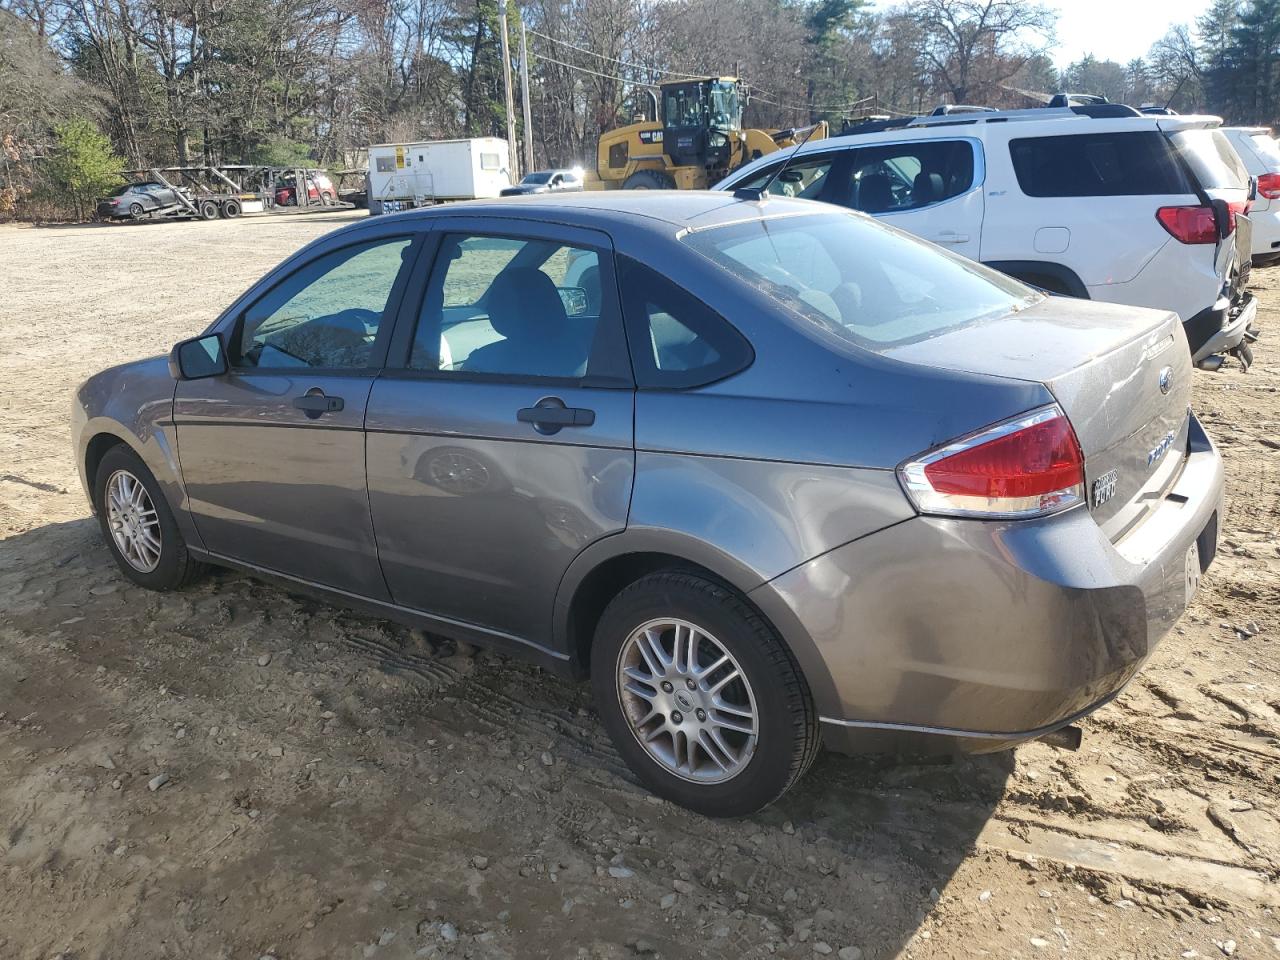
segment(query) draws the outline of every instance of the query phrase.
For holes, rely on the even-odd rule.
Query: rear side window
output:
[[[651,269],[623,255],[617,258],[623,305],[637,386],[676,389],[705,385],[745,369],[754,360],[754,353],[745,338],[726,320],[690,293]]]
[[[965,193],[974,183],[974,151],[969,141],[927,141],[868,147],[857,152],[848,193],[849,206],[870,214],[892,213],[923,208]]]
[[[1168,142],[1160,132],[1133,132],[1085,134],[1015,139],[1010,142],[1011,157],[1018,182],[1022,192],[1031,197],[1077,197],[1187,194],[1194,191]]]
[[[1254,151],[1272,172],[1280,172],[1280,146],[1274,138],[1267,134],[1255,134],[1250,137],[1250,142]]]
[[[1249,189],[1249,175],[1243,163],[1223,132],[1219,129],[1193,129],[1180,131],[1171,135],[1171,139],[1204,189]]]

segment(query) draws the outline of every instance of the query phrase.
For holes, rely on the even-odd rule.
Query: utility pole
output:
[[[533,171],[534,164],[530,99],[529,63],[526,28],[522,18],[520,44],[522,105],[523,119],[524,159],[526,172]]]
[[[507,0],[499,0],[500,35],[505,95],[505,105],[506,127],[509,152],[509,170],[512,183],[518,182],[520,178],[518,154],[515,135],[515,115],[507,17]]]

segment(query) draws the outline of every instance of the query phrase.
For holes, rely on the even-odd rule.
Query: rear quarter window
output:
[[[1168,142],[1160,132],[1129,132],[1081,134],[1015,139],[1010,141],[1010,152],[1015,174],[1022,192],[1031,197],[1074,197],[1191,194],[1194,190]]]

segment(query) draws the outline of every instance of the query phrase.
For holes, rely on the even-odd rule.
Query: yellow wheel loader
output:
[[[706,189],[737,168],[761,156],[794,145],[805,139],[821,139],[829,133],[825,120],[813,126],[772,131],[742,128],[742,105],[736,78],[714,77],[667,83],[660,86],[660,97],[649,93],[648,118],[600,135],[595,172],[587,171],[585,189]]]

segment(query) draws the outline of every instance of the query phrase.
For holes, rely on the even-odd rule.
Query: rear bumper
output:
[[[826,694],[818,705],[828,746],[847,752],[892,749],[992,751],[1043,735],[1096,709],[1119,692],[1186,608],[1189,549],[1197,544],[1203,570],[1214,557],[1223,502],[1223,470],[1216,449],[1192,417],[1188,456],[1176,483],[1142,523],[1113,545],[1084,507],[1036,521],[996,522],[918,516],[821,556],[756,589],[774,591],[796,616],[817,654],[800,658],[809,671],[816,660],[826,673],[811,685]]]
[[[1244,340],[1246,330],[1256,321],[1258,306],[1256,298],[1250,293],[1244,293],[1234,305],[1222,298],[1214,306],[1200,312],[1184,323],[1184,327],[1192,353],[1193,362],[1197,363],[1215,354],[1228,353],[1238,348]]]

